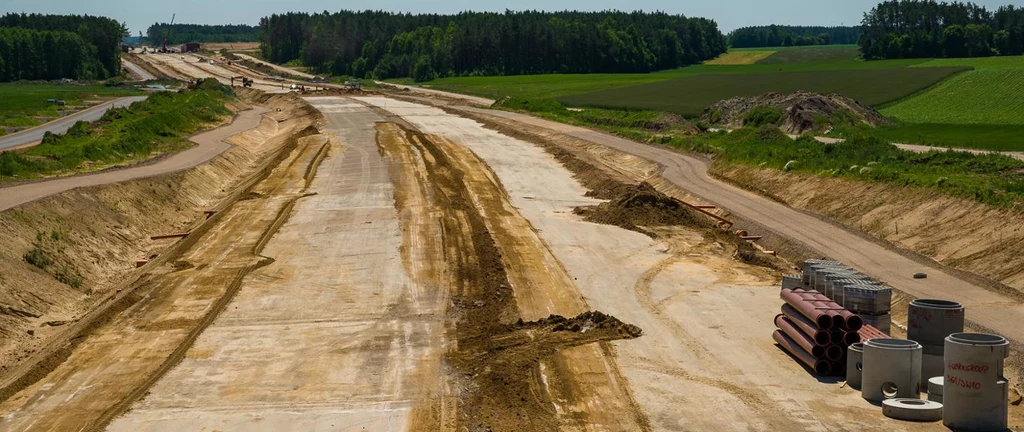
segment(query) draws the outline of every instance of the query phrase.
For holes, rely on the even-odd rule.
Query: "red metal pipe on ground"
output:
[[[780,294],[780,297],[795,310],[816,324],[819,329],[826,330],[833,327],[833,316],[828,314],[826,309],[823,309],[826,304],[822,302],[809,301],[802,296],[789,289],[783,289]]]
[[[889,338],[890,336],[882,332],[876,328],[870,325],[866,325],[857,331],[857,332],[861,339],[861,341],[866,341],[872,339]]]
[[[844,348],[836,344],[829,344],[825,349],[825,358],[831,361],[836,362],[841,361],[843,356]]]
[[[812,290],[808,291],[800,288],[790,290],[795,294],[807,301],[815,302],[815,307],[822,310],[833,319],[831,328],[838,328],[846,325],[845,317],[839,313],[844,310],[842,306],[832,301],[831,299],[817,291]]]
[[[830,376],[844,376],[846,372],[846,366],[845,361],[838,361],[829,363],[830,371]]]
[[[811,337],[798,330],[796,326],[785,316],[780,314],[775,317],[775,325],[787,335],[791,339],[807,352],[816,358],[823,358],[826,354],[826,347],[822,345],[817,345]]]
[[[826,375],[831,371],[830,366],[828,361],[814,358],[808,352],[804,350],[780,330],[776,330],[773,334],[773,339],[786,351],[798,360],[812,369],[819,375]]]
[[[830,312],[834,312],[833,319],[833,327],[842,327],[849,331],[857,331],[863,324],[863,320],[855,314],[847,310],[837,303],[828,297],[816,291],[807,291],[796,287],[793,292],[806,298],[829,303],[826,306]],[[837,320],[837,314],[841,321]]]
[[[843,343],[846,347],[854,343],[861,342],[861,337],[858,331],[849,331],[844,334]]]
[[[822,330],[812,321],[800,313],[789,304],[784,303],[781,308],[781,312],[795,325],[814,340],[817,345],[826,345],[831,342],[830,333],[826,330]]]

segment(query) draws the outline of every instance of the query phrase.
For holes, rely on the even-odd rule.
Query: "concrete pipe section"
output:
[[[968,431],[1000,431],[1007,429],[1008,419],[1008,383],[1003,374],[1003,363],[1009,352],[1009,341],[1002,336],[979,333],[955,333],[945,338],[945,377],[942,389],[945,407],[944,418],[944,425],[952,429]]]
[[[846,372],[846,379],[847,385],[854,389],[861,389],[864,345],[865,344],[859,342],[848,345]]]
[[[943,393],[944,377],[940,376],[936,376],[938,377],[933,377],[928,380],[928,400],[943,403]]]
[[[888,399],[882,402],[883,410],[883,414],[887,417],[900,420],[926,422],[937,421],[943,418],[943,404],[937,402],[921,400],[916,398],[897,398],[893,399]]]
[[[864,343],[862,379],[862,397],[867,400],[877,402],[894,398],[920,398],[920,374],[922,350],[922,346],[914,341],[902,339],[873,339]]]
[[[958,302],[936,299],[915,299],[910,302],[908,309],[907,339],[916,341],[924,347],[922,362],[922,369],[921,382],[927,382],[931,377],[942,376],[944,366],[943,359],[945,338],[951,334],[963,332],[965,315],[963,306]]]

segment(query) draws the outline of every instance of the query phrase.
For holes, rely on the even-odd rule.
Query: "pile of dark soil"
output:
[[[757,107],[774,107],[784,112],[779,127],[787,133],[800,134],[805,132],[827,130],[839,124],[854,126],[861,124],[876,126],[889,123],[888,119],[872,108],[850,98],[835,93],[825,95],[806,92],[798,92],[788,95],[769,93],[754,97],[737,97],[718,102],[704,111],[701,120],[734,128],[743,127],[746,114]]]
[[[610,201],[596,206],[578,207],[574,209],[574,213],[582,216],[590,222],[614,225],[655,237],[654,234],[642,228],[644,226],[682,225],[700,228],[712,228],[713,226],[707,218],[696,211],[658,191],[648,183],[644,182],[637,185],[630,185],[621,189],[620,193]]]

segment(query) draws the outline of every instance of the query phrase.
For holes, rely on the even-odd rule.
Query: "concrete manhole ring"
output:
[[[897,398],[893,399],[887,399],[882,402],[883,408],[883,414],[887,417],[900,420],[928,422],[929,421],[937,421],[942,419],[943,404],[931,401],[911,398]]]

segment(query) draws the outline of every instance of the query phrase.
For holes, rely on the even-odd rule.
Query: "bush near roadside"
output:
[[[719,162],[755,165],[782,170],[789,164],[791,171],[908,186],[931,188],[953,196],[975,200],[1005,209],[1024,210],[1024,162],[997,154],[978,155],[957,151],[916,153],[901,150],[881,138],[867,135],[855,135],[840,143],[824,144],[806,135],[794,141],[781,134],[771,136],[756,128],[747,127],[730,133],[709,134],[696,137],[677,137],[669,144],[679,148],[714,152]]]
[[[122,162],[143,160],[154,154],[180,150],[189,146],[186,137],[212,123],[219,121],[232,113],[223,105],[234,96],[230,88],[208,78],[191,89],[180,92],[156,92],[144,101],[135,103],[128,107],[109,110],[99,121],[92,123],[78,122],[63,135],[47,134],[40,144],[23,152],[0,152],[0,181],[14,178],[31,178],[106,166]]]

